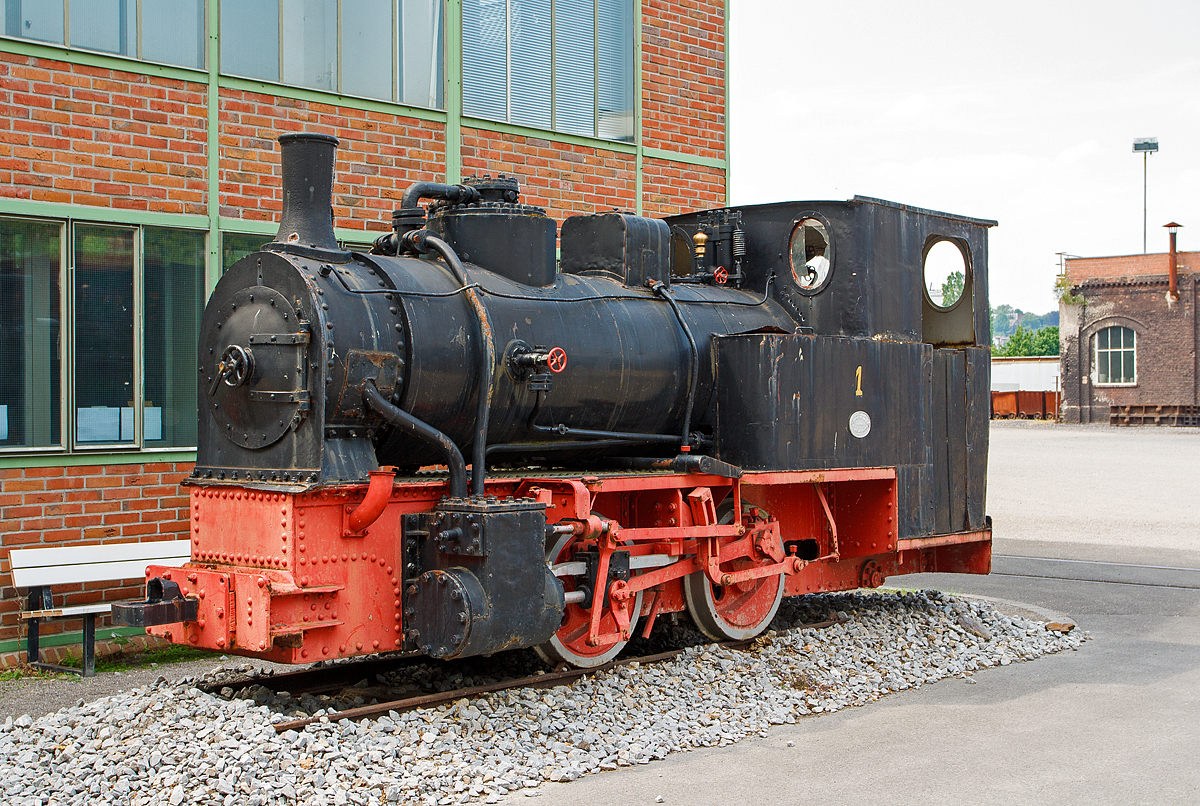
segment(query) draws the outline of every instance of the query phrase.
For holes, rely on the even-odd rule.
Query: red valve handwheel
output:
[[[567,363],[567,353],[560,347],[555,347],[549,353],[547,359],[547,365],[550,370],[555,373],[560,373],[565,370]]]
[[[714,279],[717,284],[726,284],[728,277],[728,271],[723,267],[717,267],[714,272]]]

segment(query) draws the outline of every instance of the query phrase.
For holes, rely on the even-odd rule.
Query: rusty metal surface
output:
[[[719,385],[717,399],[720,458],[748,470],[842,469],[886,466],[896,469],[901,489],[899,514],[902,534],[932,532],[927,505],[931,498],[932,469],[929,454],[937,439],[931,428],[931,391],[924,373],[932,347],[918,343],[817,336],[764,334],[718,338],[716,356]],[[851,418],[868,418],[869,431],[855,437]]]
[[[745,288],[761,288],[770,274],[776,277],[770,294],[802,324],[819,334],[869,338],[877,336],[942,345],[988,344],[990,334],[987,274],[987,230],[997,222],[932,211],[867,197],[855,197],[848,201],[797,201],[738,208],[745,233]],[[961,245],[969,255],[971,280],[956,317],[926,307],[922,270],[923,253],[931,239],[949,239]],[[795,222],[814,217],[830,232],[833,255],[828,284],[814,290],[802,288],[788,264],[789,241]],[[666,219],[689,234],[695,232],[708,213],[698,212]],[[958,321],[965,311],[966,322]]]
[[[1150,405],[1114,405],[1110,407],[1109,424],[1117,426],[1137,426],[1142,425],[1165,426],[1200,426],[1200,406],[1186,405]]]
[[[902,539],[898,544],[898,550],[903,551],[922,549],[950,545],[980,542],[990,542],[992,532],[988,529],[948,534],[944,534],[928,537]]]
[[[1020,391],[990,391],[992,413],[992,419],[1014,419],[1057,420],[1061,398],[1061,392],[1047,391]]]

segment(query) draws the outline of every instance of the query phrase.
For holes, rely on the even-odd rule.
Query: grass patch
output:
[[[167,646],[126,653],[121,653],[96,660],[96,672],[122,672],[159,665],[170,664],[202,659],[220,657],[221,653],[175,644]],[[72,655],[62,661],[61,665],[76,668],[82,668],[82,658]]]
[[[24,679],[63,679],[72,678],[75,676],[64,673],[41,670],[24,664],[0,671],[0,682],[7,681],[14,681]]]

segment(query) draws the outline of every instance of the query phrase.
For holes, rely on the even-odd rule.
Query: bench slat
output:
[[[93,604],[89,605],[73,606],[46,610],[30,611],[24,611],[20,613],[20,620],[55,618],[63,618],[91,613],[98,614],[111,612],[111,604]]]
[[[10,552],[11,568],[17,569],[145,559],[153,560],[190,554],[189,540],[184,540],[115,543],[94,545],[23,549],[15,549]]]
[[[98,563],[83,565],[66,565],[19,569],[14,568],[12,574],[14,587],[52,586],[102,581],[142,578],[148,565],[178,566],[190,561],[190,555],[177,556]]]

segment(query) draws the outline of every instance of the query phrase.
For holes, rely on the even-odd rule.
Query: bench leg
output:
[[[26,663],[30,665],[36,664],[40,662],[39,634],[39,619],[30,619],[27,623],[27,654]]]
[[[32,665],[40,662],[40,644],[39,619],[32,619],[28,621],[27,646],[27,663]],[[28,609],[32,611],[52,609],[52,603],[51,592],[49,586],[35,586],[30,589],[28,600]]]
[[[95,651],[94,647],[95,639],[95,626],[96,614],[90,613],[84,616],[82,663],[82,677],[95,676]]]

